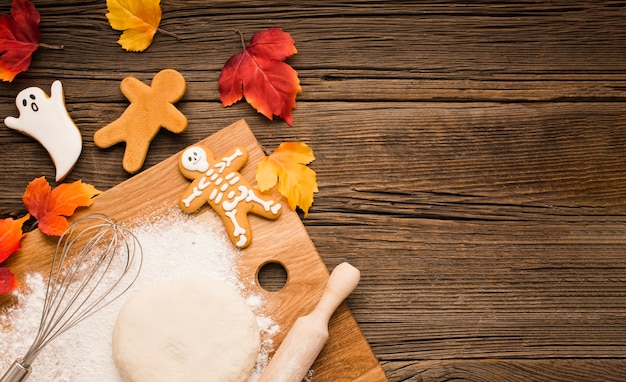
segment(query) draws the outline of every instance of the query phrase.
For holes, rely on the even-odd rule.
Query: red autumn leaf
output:
[[[51,190],[50,186],[43,176],[32,181],[27,187],[23,197],[23,201],[30,214],[38,220],[38,227],[43,233],[53,236],[60,236],[69,225],[66,218],[72,215],[78,207],[83,207],[90,206],[93,202],[93,197],[101,193],[90,184],[82,183],[80,180],[72,183],[64,183]]]
[[[219,80],[219,88],[221,100],[224,107],[230,106],[244,97],[256,110],[272,120],[273,115],[280,116],[290,127],[292,123],[292,111],[296,104],[296,97],[301,91],[297,71],[283,61],[297,52],[294,42],[290,35],[278,28],[270,28],[254,34],[249,45],[244,47],[243,51],[232,56],[223,67]]]
[[[39,28],[40,16],[34,5],[28,0],[13,0],[10,15],[6,14],[0,14],[0,79],[11,82],[17,74],[28,69],[30,65],[32,55],[39,47],[40,33]]]
[[[0,295],[12,292],[18,285],[17,280],[8,268],[0,267]]]
[[[0,220],[0,263],[4,262],[6,259],[21,248],[21,240],[25,235],[22,230],[23,223],[31,217],[28,214],[20,219],[15,220],[11,218]]]

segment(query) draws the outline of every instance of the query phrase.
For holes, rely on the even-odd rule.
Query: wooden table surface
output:
[[[347,303],[391,381],[521,381],[626,380],[626,18],[626,3],[585,1],[456,3],[445,1],[407,3],[321,1],[314,4],[289,5],[271,1],[162,0],[162,28],[179,36],[180,40],[159,33],[145,53],[127,53],[116,42],[120,34],[107,24],[105,0],[33,0],[41,14],[41,42],[65,47],[61,50],[39,48],[29,70],[10,83],[0,83],[0,118],[18,115],[14,99],[21,89],[34,85],[48,91],[56,78],[63,82],[68,111],[83,134],[83,154],[66,181],[81,179],[104,191],[131,177],[121,167],[123,144],[104,150],[93,146],[93,133],[121,115],[129,103],[118,88],[123,77],[134,76],[147,83],[164,67],[179,70],[187,80],[187,93],[177,105],[190,121],[188,130],[179,136],[162,130],[152,143],[145,169],[244,117],[262,145],[271,151],[284,141],[304,141],[314,149],[319,192],[304,224],[329,269],[346,260],[362,270],[362,281]],[[269,121],[244,101],[223,109],[216,84],[224,62],[242,48],[236,29],[249,38],[256,31],[275,26],[292,35],[299,53],[286,61],[298,71],[302,87],[291,128],[279,118]],[[0,130],[0,217],[23,217],[22,193],[29,181],[44,174],[52,183],[55,170],[45,150],[31,139],[3,126]],[[1,1],[0,13],[9,13],[9,0]]]

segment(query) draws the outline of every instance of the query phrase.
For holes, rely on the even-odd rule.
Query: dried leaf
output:
[[[18,284],[17,280],[8,268],[0,267],[0,295],[12,292],[16,288]]]
[[[314,193],[318,191],[316,179],[316,173],[306,165],[310,163],[315,159],[312,149],[304,143],[294,142],[284,142],[271,155],[264,158],[258,164],[256,175],[256,180],[261,191],[265,191],[277,185],[278,191],[287,198],[290,207],[293,211],[298,207],[302,209],[306,218],[309,209],[313,202],[314,197]]]
[[[25,235],[22,230],[23,223],[31,217],[28,214],[20,219],[15,220],[11,218],[0,220],[0,263],[4,262],[6,259],[21,248],[21,240]]]
[[[160,6],[160,0],[107,0],[107,5],[108,13],[106,15],[112,28],[116,30],[124,31],[118,41],[118,42],[125,50],[134,52],[143,51],[149,47],[158,28],[161,20],[162,14]]]
[[[302,91],[300,85],[297,71],[283,61],[297,52],[294,42],[290,35],[278,28],[270,28],[254,34],[249,45],[240,52],[232,56],[223,67],[219,80],[219,90],[223,107],[229,106],[243,98],[257,110],[272,121],[273,115],[280,116],[290,127],[292,123],[292,111],[296,105],[296,96]]]
[[[39,48],[40,34],[39,28],[40,16],[34,5],[28,0],[13,0],[10,15],[6,14],[0,14],[0,79],[11,82],[17,74],[27,70],[30,66],[33,53]]]
[[[101,193],[90,184],[82,183],[80,180],[72,183],[64,183],[51,190],[50,186],[43,176],[32,181],[27,187],[23,197],[23,201],[30,214],[38,220],[38,227],[43,233],[53,236],[60,236],[69,225],[66,218],[72,215],[78,207],[85,207],[93,204],[93,197]]]

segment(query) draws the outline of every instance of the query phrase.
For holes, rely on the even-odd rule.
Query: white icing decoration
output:
[[[242,234],[236,244],[238,247],[242,247],[246,244],[248,240],[245,234]]]
[[[6,126],[29,136],[38,141],[48,152],[55,166],[56,172],[56,182],[60,181],[67,176],[74,166],[82,151],[82,138],[79,130],[71,118],[66,108],[62,83],[57,80],[52,83],[50,98],[42,89],[35,87],[30,87],[23,90],[16,96],[16,105],[20,113],[19,118],[9,116],[3,120]]]
[[[274,202],[275,201],[271,200],[266,201],[262,199],[255,194],[253,190],[249,189],[248,190],[248,194],[245,200],[248,202],[253,201],[257,203],[262,205],[264,207],[265,211],[270,211],[270,207]]]
[[[280,203],[278,203],[271,207],[271,212],[276,215],[277,214],[278,214],[282,207]]]
[[[237,148],[234,153],[230,156],[222,158],[222,161],[225,162],[226,166],[230,166],[235,159],[240,156],[243,156],[243,154],[239,148]]]
[[[238,147],[232,155],[224,157],[211,168],[211,164],[206,161],[207,155],[203,148],[195,146],[185,151],[181,160],[185,169],[203,173],[198,180],[197,186],[192,188],[192,193],[182,200],[188,208],[194,199],[208,193],[208,198],[218,211],[224,211],[224,215],[230,219],[234,228],[232,236],[238,238],[235,244],[240,247],[245,247],[248,243],[249,239],[246,231],[237,219],[237,208],[241,202],[251,202],[261,205],[266,212],[270,212],[274,215],[278,215],[281,210],[281,204],[270,199],[266,200],[256,194],[254,190],[243,184],[238,184],[242,180],[236,169],[227,171],[235,159],[244,155]],[[218,175],[226,171],[224,177]],[[232,189],[236,186],[236,190]]]
[[[237,210],[235,209],[231,211],[227,211],[225,215],[230,218],[232,223],[233,223],[234,227],[233,236],[238,236],[242,235],[246,233],[246,230],[242,227],[241,227],[236,219],[236,216]]]
[[[203,190],[210,186],[211,182],[206,180],[206,178],[204,177],[202,178],[201,178],[198,184],[198,188],[201,190]]]
[[[240,202],[245,200],[248,194],[248,188],[244,186],[239,186],[238,191],[239,189],[240,193],[236,198],[231,201],[225,201],[222,205],[223,209],[226,211],[230,211],[235,209]]]
[[[202,195],[202,192],[197,189],[199,188],[195,187],[194,187],[191,195],[184,199],[183,202],[187,208],[188,207],[189,207],[191,202],[197,197]]]
[[[207,160],[207,156],[204,150],[198,147],[190,147],[183,152],[182,157],[182,164],[184,168],[190,171],[197,171],[204,172],[208,170],[210,166]]]

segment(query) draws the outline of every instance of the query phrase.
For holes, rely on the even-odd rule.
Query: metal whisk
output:
[[[138,276],[143,259],[143,254],[140,243],[131,231],[102,214],[93,214],[84,217],[71,225],[58,240],[49,275],[43,311],[38,332],[34,341],[24,357],[15,361],[0,380],[0,382],[21,382],[26,380],[32,369],[31,365],[41,350],[53,340],[83,320],[109,304],[129,289]]]

